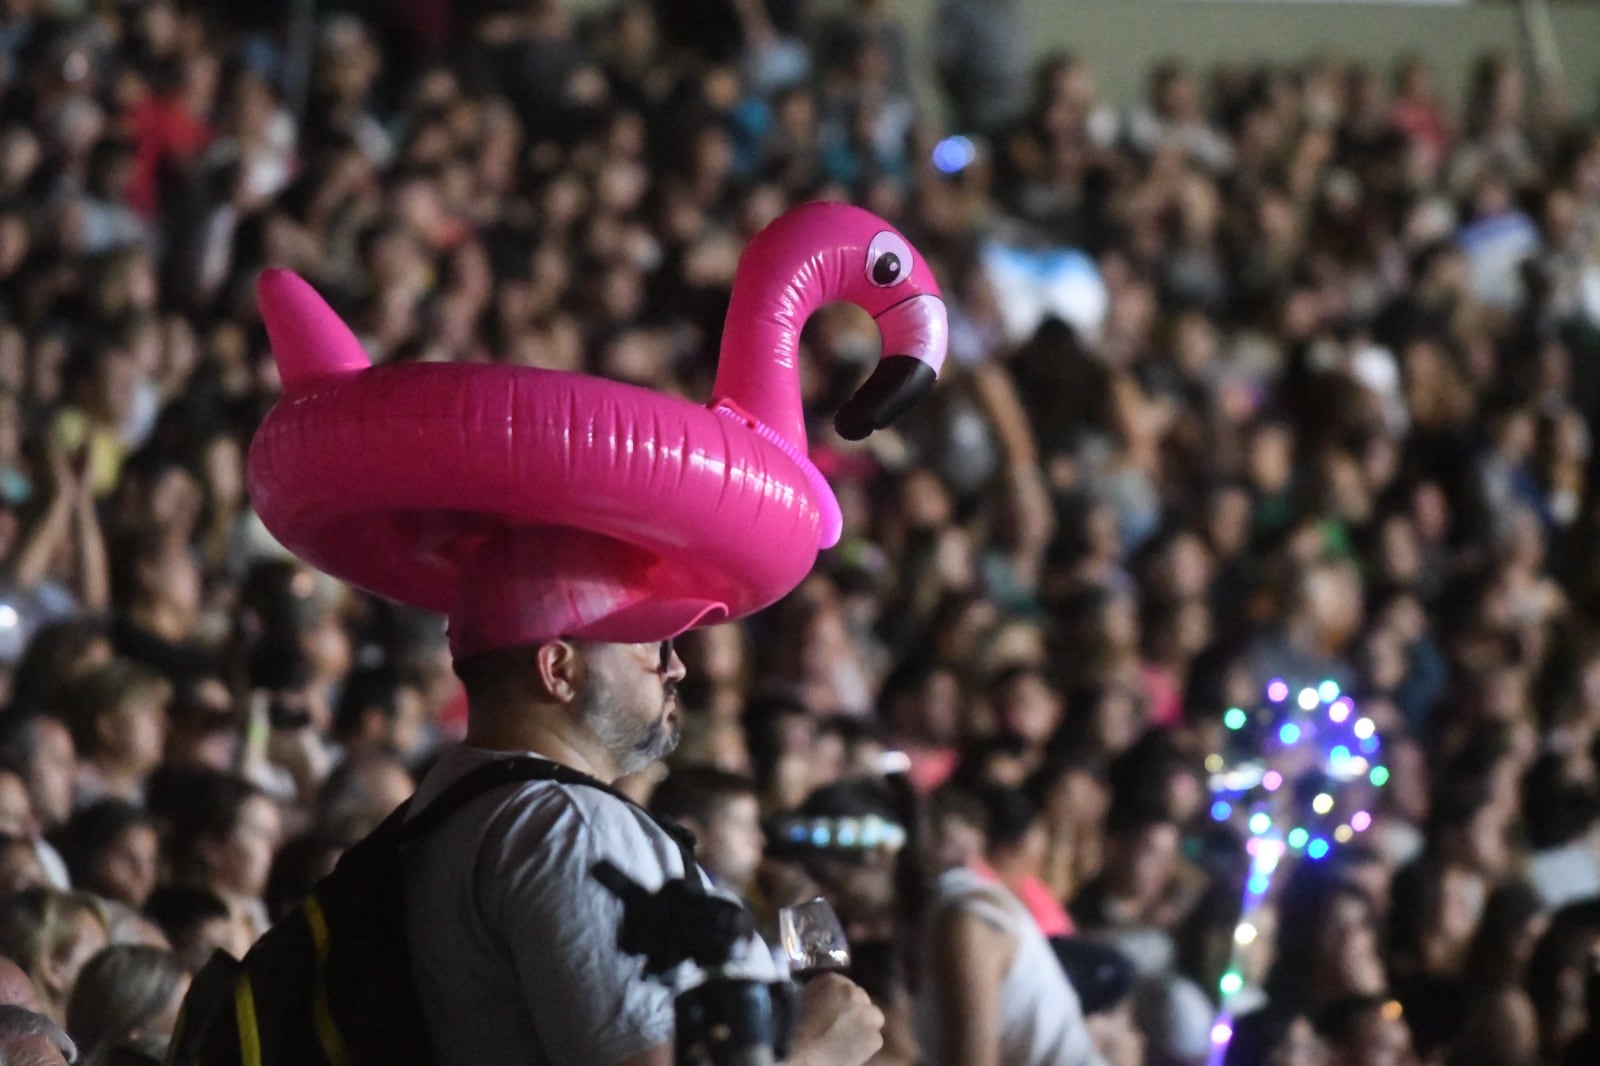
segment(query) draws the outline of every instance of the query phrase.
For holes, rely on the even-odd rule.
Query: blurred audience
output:
[[[1387,71],[1325,54],[1296,65],[1156,63],[1136,104],[1119,112],[1096,87],[1097,55],[1036,55],[1014,0],[938,4],[928,53],[947,113],[927,113],[910,93],[917,43],[890,0],[822,9],[774,0],[630,0],[579,14],[552,4],[448,4],[440,22],[381,17],[372,5],[334,5],[316,24],[306,85],[278,21],[219,6],[135,0],[111,5],[10,4],[0,22],[0,958],[0,1055],[45,1063],[74,1054],[56,1019],[100,1062],[156,1060],[186,977],[218,949],[238,955],[404,797],[466,721],[441,622],[338,585],[286,555],[253,512],[243,469],[253,429],[280,392],[251,291],[262,267],[290,266],[328,295],[375,362],[479,361],[595,373],[694,398],[707,396],[739,251],[769,219],[810,198],[856,201],[905,231],[938,275],[950,310],[951,356],[936,395],[892,430],[846,444],[828,421],[878,349],[873,325],[847,307],[823,307],[805,327],[802,384],[812,457],[838,491],[845,535],[792,597],[751,620],[683,637],[685,743],[626,789],[695,832],[707,870],[774,930],[777,909],[822,893],[835,904],[890,1028],[882,1061],[1204,1062],[1243,893],[1239,816],[1215,820],[1206,787],[1229,709],[1258,706],[1267,683],[1338,684],[1380,730],[1387,775],[1366,834],[1321,861],[1285,861],[1245,948],[1231,1062],[1590,1062],[1600,1018],[1593,954],[1600,932],[1600,510],[1589,496],[1600,408],[1600,135],[1583,95],[1499,50],[1480,57],[1460,102],[1414,57]]]

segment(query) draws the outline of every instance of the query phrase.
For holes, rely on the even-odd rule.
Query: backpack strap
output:
[[[690,832],[677,823],[650,813],[620,791],[590,775],[551,760],[534,756],[520,755],[515,757],[495,759],[471,771],[448,786],[414,817],[406,817],[412,801],[406,801],[403,809],[394,816],[404,820],[398,831],[398,842],[402,846],[430,833],[468,802],[492,790],[506,785],[542,780],[597,789],[645,814],[673,839],[682,857],[685,881],[692,893],[704,894],[703,878],[689,874],[698,870],[694,855],[695,839]]]

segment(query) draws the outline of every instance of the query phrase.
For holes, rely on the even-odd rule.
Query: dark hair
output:
[[[1223,1061],[1224,1066],[1254,1066],[1267,1060],[1269,1054],[1280,1046],[1288,1036],[1295,1021],[1306,1015],[1288,1010],[1276,1002],[1269,1002],[1266,1006],[1239,1017],[1234,1024],[1234,1032]]]
[[[79,923],[88,917],[99,923],[103,930],[109,928],[105,909],[101,901],[87,892],[77,891],[62,892],[44,887],[30,887],[0,901],[0,954],[12,959],[31,977],[38,981],[49,963],[59,960],[78,933]]]
[[[51,838],[66,864],[73,884],[96,890],[95,869],[102,852],[130,829],[141,826],[155,829],[155,820],[147,812],[122,800],[106,797],[74,813],[66,824]]]
[[[1183,704],[1185,716],[1192,721],[1220,719],[1230,703],[1227,697],[1229,676],[1241,659],[1238,649],[1227,643],[1217,642],[1203,651],[1192,664],[1184,687]]]
[[[88,961],[78,978],[67,1008],[68,1027],[84,1045],[84,1050],[92,1052],[100,1046],[119,1042],[150,1025],[164,1013],[184,978],[184,969],[171,951],[146,945],[120,944],[105,948]]]
[[[141,1037],[135,1040],[130,1040],[103,1047],[97,1051],[93,1059],[85,1061],[84,1066],[162,1066],[162,1042],[152,1037]]]
[[[692,819],[704,823],[713,817],[725,804],[743,797],[756,797],[756,783],[747,777],[708,766],[692,766],[674,769],[652,794],[650,804],[652,813],[675,820]]]
[[[309,895],[313,887],[332,870],[347,844],[325,833],[311,832],[295,837],[282,846],[274,858],[263,895],[269,917],[275,922],[282,920]]]
[[[775,769],[782,751],[782,732],[780,725],[784,718],[802,717],[809,718],[809,712],[805,705],[797,699],[779,693],[768,693],[751,700],[741,718],[754,776],[759,785],[764,788]]]
[[[1194,762],[1166,733],[1148,732],[1112,763],[1108,775],[1112,796],[1113,818],[1117,820],[1169,820],[1173,812],[1169,810],[1169,791],[1172,780],[1182,775],[1200,773]]]
[[[60,712],[62,699],[73,678],[67,674],[95,643],[107,638],[105,626],[96,619],[75,618],[45,626],[34,635],[16,668],[13,707],[24,712]]]
[[[452,669],[463,685],[469,696],[489,689],[502,682],[508,674],[513,674],[528,650],[524,646],[518,645],[488,650],[464,657],[457,657],[452,660]]]
[[[840,713],[829,715],[817,721],[816,736],[837,736],[848,750],[855,745],[865,742],[882,741],[882,733],[871,721],[852,715]]]
[[[942,818],[953,818],[979,829],[984,829],[988,815],[982,801],[971,792],[957,786],[947,784],[938,789],[929,799],[926,814],[930,823]]]
[[[950,669],[931,655],[927,654],[912,654],[902,658],[887,675],[879,688],[875,704],[880,721],[893,722],[892,710],[899,700],[917,695],[930,678],[941,669]]]
[[[172,542],[168,534],[160,529],[145,528],[117,537],[110,554],[111,570],[111,589],[115,603],[122,605],[137,604],[141,598],[143,582],[142,571],[146,565],[163,558],[170,549]]]
[[[159,697],[164,704],[171,699],[171,684],[159,675],[129,660],[114,659],[95,669],[74,683],[66,693],[63,701],[67,724],[80,754],[95,752],[100,746],[97,726],[101,719],[136,699],[146,696]]]
[[[1273,1000],[1289,1010],[1304,1009],[1310,1005],[1312,980],[1320,947],[1319,939],[1335,906],[1344,899],[1358,900],[1370,917],[1373,903],[1360,888],[1341,879],[1335,870],[1319,864],[1305,864],[1296,868],[1285,888],[1279,904],[1277,957],[1266,979],[1266,987]]]
[[[1095,753],[1065,746],[1053,746],[1048,748],[1039,766],[1030,776],[1024,786],[1030,800],[1041,809],[1046,807],[1051,792],[1063,778],[1072,773],[1085,774],[1103,787],[1109,785],[1105,763]]]
[[[26,780],[27,769],[38,749],[38,726],[44,720],[48,719],[65,726],[57,716],[38,711],[8,714],[0,718],[0,768],[15,773]]]
[[[308,582],[308,573],[299,564],[285,560],[275,560],[258,564],[248,575],[241,590],[241,602],[258,637],[293,635],[301,631],[318,618],[327,605],[318,593],[314,578]]]
[[[311,661],[295,632],[275,631],[254,645],[248,657],[248,677],[252,688],[281,691],[301,688],[310,681],[312,673]]]
[[[214,893],[207,889],[185,886],[168,886],[157,889],[145,906],[144,913],[156,923],[175,946],[189,938],[205,923],[216,920],[230,920],[232,915],[228,905]]]
[[[375,803],[369,787],[373,781],[372,773],[390,769],[409,775],[405,762],[397,754],[383,749],[354,752],[332,771],[319,789],[316,806],[316,826],[330,836],[350,844],[367,835],[391,812],[391,808]]]
[[[100,138],[90,149],[87,170],[86,186],[93,195],[110,198],[118,193],[109,184],[113,168],[120,163],[133,161],[135,148],[132,142],[121,136],[112,135]]]
[[[1042,682],[1053,691],[1056,687],[1044,670],[1036,665],[1023,663],[1008,666],[998,672],[988,680],[987,690],[992,697],[1003,693],[1007,688],[1021,680],[1036,679]]]
[[[1107,836],[1125,839],[1165,826],[1177,827],[1178,823],[1166,812],[1155,808],[1113,804],[1106,818],[1105,829]]]
[[[398,692],[400,681],[397,672],[390,668],[382,667],[352,673],[344,684],[333,720],[333,734],[337,740],[354,736],[361,729],[363,719],[368,711],[376,710],[391,724],[398,716]]]
[[[1021,789],[989,785],[978,792],[977,797],[984,811],[984,828],[989,851],[1013,847],[1021,841],[1038,819],[1039,809]]]
[[[267,794],[240,776],[204,768],[174,768],[166,767],[152,775],[147,791],[147,806],[164,829],[171,855],[181,874],[186,868],[191,872],[196,859],[196,846],[203,841],[223,841],[235,831],[247,801]]]
[[[1318,1031],[1336,1048],[1346,1046],[1358,1036],[1358,1028],[1364,1018],[1374,1013],[1393,1009],[1398,1004],[1392,997],[1385,995],[1356,995],[1341,998],[1328,1004],[1315,1014],[1314,1023]]]
[[[950,783],[975,793],[989,783],[988,772],[992,760],[1006,757],[1019,758],[1025,756],[1029,750],[1029,746],[1025,740],[1013,733],[1003,732],[966,746],[950,778]]]
[[[1489,987],[1522,982],[1516,943],[1527,931],[1531,922],[1544,911],[1543,901],[1535,889],[1525,881],[1511,881],[1496,888],[1490,893],[1469,950],[1466,972],[1474,983]]]
[[[895,797],[883,782],[863,778],[837,782],[818,789],[799,807],[799,813],[810,818],[856,818],[876,815],[891,820],[898,820],[903,816]]]
[[[1580,782],[1573,780],[1567,772],[1564,757],[1553,753],[1548,753],[1538,758],[1523,778],[1521,791],[1522,809],[1529,844],[1536,849],[1554,848],[1581,837],[1593,823],[1600,809],[1593,791]]]
[[[1493,801],[1489,783],[1483,779],[1459,778],[1445,779],[1435,791],[1426,828],[1430,848],[1437,847],[1443,834],[1468,826],[1479,813]]]

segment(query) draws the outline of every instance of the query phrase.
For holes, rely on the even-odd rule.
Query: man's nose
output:
[[[666,675],[666,679],[675,684],[682,681],[686,674],[686,666],[674,647],[670,654]]]

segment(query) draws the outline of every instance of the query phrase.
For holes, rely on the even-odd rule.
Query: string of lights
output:
[[[1234,929],[1230,959],[1218,985],[1219,1012],[1212,1029],[1211,1066],[1220,1066],[1232,1039],[1235,1011],[1245,996],[1260,998],[1261,992],[1247,977],[1247,958],[1264,935],[1266,912],[1281,872],[1301,861],[1319,862],[1373,824],[1371,806],[1376,790],[1388,782],[1389,771],[1381,762],[1382,744],[1374,723],[1332,679],[1296,689],[1280,677],[1267,684],[1264,701],[1256,709],[1230,708],[1224,715],[1223,749],[1206,758],[1213,820],[1235,827],[1244,838],[1249,863],[1241,909]]]

